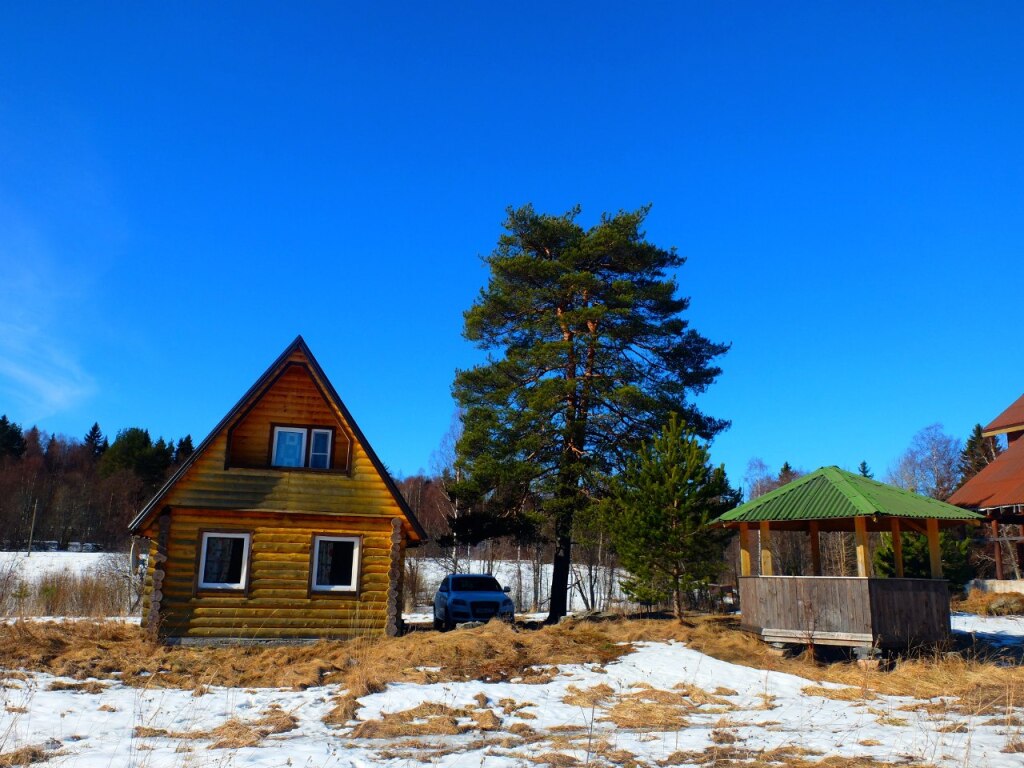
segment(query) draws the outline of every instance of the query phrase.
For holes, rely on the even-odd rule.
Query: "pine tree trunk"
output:
[[[571,523],[568,530],[559,531],[557,536],[553,562],[549,613],[545,623],[550,624],[557,624],[560,619],[566,615],[567,609],[567,598],[571,561]]]

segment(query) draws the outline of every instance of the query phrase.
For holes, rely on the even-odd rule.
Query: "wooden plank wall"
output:
[[[346,427],[342,423],[333,407],[327,402],[305,366],[293,365],[288,367],[233,429],[231,433],[229,462],[231,466],[246,467],[269,467],[272,424],[335,427],[332,467],[344,471],[348,468],[350,441]]]
[[[871,615],[867,579],[852,577],[765,577],[740,577],[740,606],[743,628],[754,630],[777,629],[806,633],[819,632],[863,635],[871,633]]]
[[[872,623],[880,647],[904,648],[922,644],[930,644],[946,639],[950,633],[950,597],[948,583],[944,580],[896,578],[870,580],[870,596],[872,612]]]
[[[386,629],[389,573],[392,563],[391,520],[353,517],[327,520],[318,516],[173,509],[163,590],[161,635],[169,637],[259,638],[346,637],[367,633],[381,633]],[[248,595],[210,590],[196,593],[195,584],[200,536],[202,529],[252,530]],[[308,590],[313,534],[363,535],[358,598],[351,595],[310,595]]]

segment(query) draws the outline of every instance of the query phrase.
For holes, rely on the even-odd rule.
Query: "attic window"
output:
[[[204,532],[202,536],[201,555],[199,574],[199,587],[205,589],[241,590],[245,588],[248,568],[248,557],[251,535],[247,533],[221,532]]]
[[[357,592],[360,552],[360,539],[355,537],[315,536],[313,544],[312,587],[313,591],[332,592]]]
[[[273,432],[271,467],[296,468],[331,469],[333,430],[326,428],[315,428],[275,426]]]

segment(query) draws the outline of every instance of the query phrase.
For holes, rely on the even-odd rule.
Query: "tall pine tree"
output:
[[[701,414],[690,398],[712,383],[721,370],[712,362],[728,348],[695,332],[682,317],[690,301],[678,295],[673,275],[685,262],[676,252],[649,243],[641,229],[649,208],[603,216],[597,225],[586,230],[576,222],[579,207],[561,216],[539,214],[529,206],[509,210],[496,250],[484,259],[490,270],[489,283],[465,316],[465,336],[491,355],[486,363],[457,373],[453,392],[464,413],[464,432],[457,445],[457,466],[465,479],[455,491],[460,499],[488,517],[519,516],[526,509],[537,509],[550,522],[555,545],[548,622],[565,615],[571,559],[573,518],[590,501],[599,478],[622,467],[633,448],[667,421],[669,412],[676,411],[704,438],[710,438],[727,424]]]
[[[712,580],[725,567],[723,553],[730,534],[725,530],[708,526],[710,522],[739,502],[740,492],[729,487],[724,467],[711,467],[707,448],[673,413],[659,435],[643,446],[618,477],[613,480],[611,497],[605,505],[607,525],[613,544],[623,566],[630,574],[623,587],[636,598],[645,601],[656,600],[663,595],[671,597],[676,618],[682,620],[689,595]]]

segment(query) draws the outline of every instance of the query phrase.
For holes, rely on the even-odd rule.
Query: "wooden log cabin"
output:
[[[143,625],[156,635],[172,642],[230,639],[339,638],[368,633],[395,635],[401,631],[401,592],[405,548],[425,540],[423,530],[301,336],[281,354],[130,523],[131,534],[148,539],[148,569],[145,585]]]
[[[715,523],[738,530],[740,539],[739,595],[743,629],[755,633],[768,642],[895,649],[940,642],[950,634],[949,584],[942,578],[939,529],[979,522],[981,515],[832,467],[825,467],[740,506],[720,517]],[[771,534],[781,531],[803,531],[809,536],[810,574],[779,575],[775,571]],[[819,538],[821,532],[848,532],[854,535],[857,575],[823,575]],[[930,578],[905,578],[901,535],[904,531],[928,537]],[[872,531],[892,536],[895,572],[891,578],[875,578],[868,536]]]

